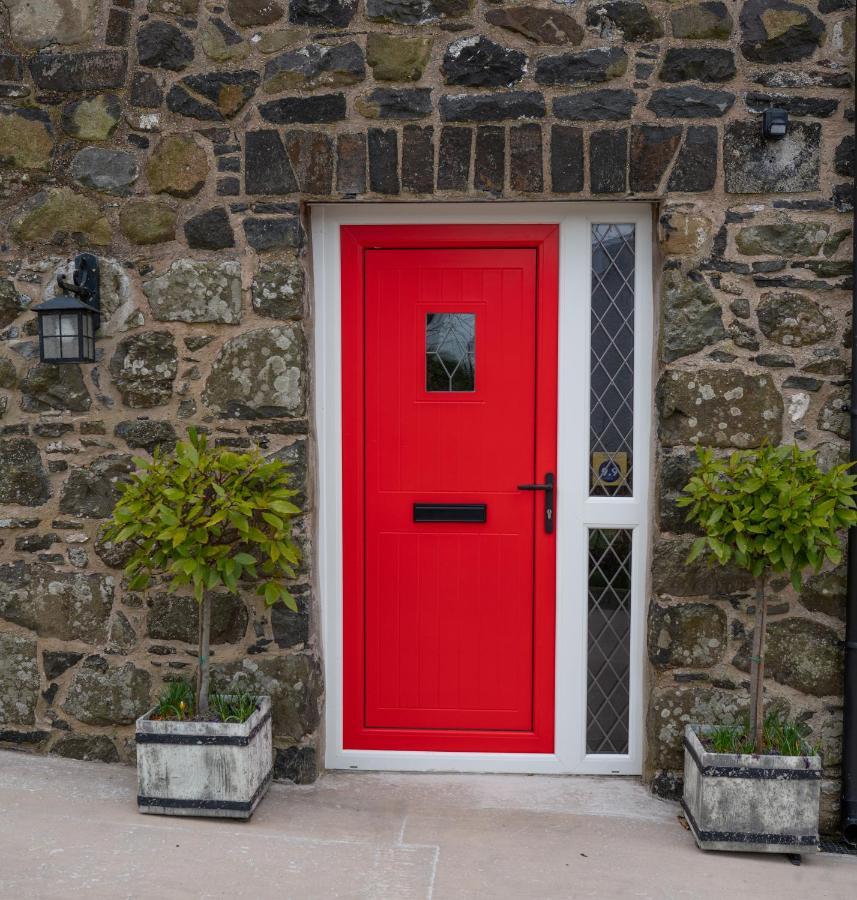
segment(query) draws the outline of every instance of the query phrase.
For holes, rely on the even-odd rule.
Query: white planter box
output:
[[[272,771],[271,699],[263,696],[256,711],[244,724],[151,720],[152,709],[136,721],[136,740],[138,783],[138,810],[143,813],[244,818],[250,817],[270,784]]]
[[[685,731],[684,791],[681,805],[699,847],[703,849],[799,854],[814,852],[818,849],[818,827],[822,766],[819,756],[790,757],[773,755],[728,754],[707,752],[698,737],[713,729],[705,726],[687,725]]]

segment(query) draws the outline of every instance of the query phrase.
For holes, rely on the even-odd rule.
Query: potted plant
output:
[[[210,692],[209,647],[212,590],[223,587],[233,592],[251,584],[269,607],[281,601],[294,610],[298,609],[284,582],[294,576],[301,555],[291,536],[292,518],[301,511],[290,499],[298,492],[289,487],[289,474],[280,460],[266,460],[258,451],[238,453],[226,448],[209,448],[206,437],[189,428],[189,438],[164,457],[156,450],[152,461],[136,459],[137,469],[123,490],[105,534],[107,540],[134,548],[125,568],[131,590],[145,590],[154,579],[168,577],[173,593],[191,592],[198,605],[198,662],[195,690],[188,683],[167,684],[157,706],[137,720],[138,807],[141,812],[249,818],[270,783],[272,762],[270,697]]]
[[[686,726],[683,810],[700,848],[800,853],[818,848],[818,819],[822,771],[821,760],[804,741],[801,729],[772,712],[765,716],[763,686],[764,681],[767,587],[772,572],[788,575],[797,591],[801,588],[803,572],[841,561],[841,532],[857,523],[854,496],[856,479],[843,464],[825,472],[818,468],[813,451],[763,445],[760,449],[735,452],[727,458],[717,458],[711,449],[696,449],[700,464],[677,503],[688,509],[687,520],[696,524],[703,534],[692,545],[689,562],[706,553],[715,564],[737,566],[751,573],[756,583],[751,657],[749,719],[745,725],[727,729],[714,723]]]

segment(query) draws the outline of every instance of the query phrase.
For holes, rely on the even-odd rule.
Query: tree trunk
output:
[[[197,679],[196,712],[205,716],[209,711],[208,699],[209,691],[209,654],[211,609],[209,596],[205,595],[199,605],[198,669]]]
[[[755,618],[752,647],[750,679],[750,736],[756,753],[763,753],[764,696],[763,692],[765,640],[767,607],[765,575],[757,581]]]

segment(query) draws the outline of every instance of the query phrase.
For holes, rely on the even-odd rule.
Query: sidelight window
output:
[[[591,230],[592,273],[590,367],[590,496],[627,497],[632,495],[633,414],[634,390],[634,312],[635,226],[631,224],[593,224]]]
[[[588,625],[586,749],[589,754],[624,754],[628,752],[629,740],[631,597],[632,530],[599,528],[589,530],[588,563]]]

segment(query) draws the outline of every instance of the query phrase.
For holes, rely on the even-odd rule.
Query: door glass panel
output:
[[[471,392],[475,390],[475,313],[427,313],[426,318],[426,390],[430,392]]]
[[[588,633],[586,753],[591,754],[627,754],[629,745],[629,705],[632,533],[630,529],[593,529],[589,531],[588,602],[587,629]]]
[[[590,374],[590,496],[632,496],[634,348],[634,290],[635,228],[633,224],[593,224],[591,234],[592,252],[591,343]]]

